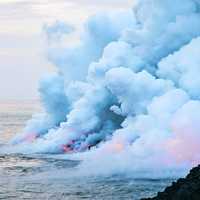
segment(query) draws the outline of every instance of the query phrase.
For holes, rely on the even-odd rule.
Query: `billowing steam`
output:
[[[83,165],[87,167],[94,166],[95,170],[101,166],[107,166],[112,170],[119,168],[124,170],[136,168],[144,169],[151,166],[168,167],[194,165],[200,162],[200,21],[200,2],[196,0],[137,0],[133,9],[126,12],[111,14],[100,14],[92,17],[86,22],[84,32],[81,36],[80,42],[73,47],[59,48],[49,48],[49,58],[58,68],[58,73],[47,77],[41,81],[40,88],[41,97],[46,113],[34,116],[28,123],[23,134],[18,135],[11,143],[22,146],[24,151],[34,153],[68,153],[84,160]],[[55,28],[46,28],[49,37],[59,37],[71,31],[70,27],[57,23]]]

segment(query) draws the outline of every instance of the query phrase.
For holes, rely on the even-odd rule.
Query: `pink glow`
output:
[[[35,142],[36,137],[37,139],[37,134],[35,133],[31,133],[27,135],[24,139],[24,141],[32,143],[34,140]]]
[[[168,140],[166,144],[167,149],[172,158],[178,163],[184,163],[182,162],[188,163],[192,165],[196,165],[200,163],[200,131],[197,125],[193,124],[193,120],[189,120],[182,123],[174,123],[172,124],[172,128],[174,135],[174,137]]]

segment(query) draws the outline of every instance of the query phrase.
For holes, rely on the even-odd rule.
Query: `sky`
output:
[[[86,19],[91,15],[99,11],[118,10],[126,9],[132,5],[133,0],[0,0],[0,100],[27,100],[38,99],[39,95],[37,91],[39,80],[46,74],[55,70],[54,66],[50,63],[48,61],[45,56],[45,41],[42,32],[42,27],[46,24],[52,23],[57,20],[61,20],[73,25],[78,28],[80,28]]]

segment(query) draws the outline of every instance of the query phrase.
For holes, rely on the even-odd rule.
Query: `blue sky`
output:
[[[45,45],[41,33],[42,26],[46,23],[51,23],[57,20],[63,20],[78,27],[86,20],[88,16],[102,10],[120,10],[131,6],[133,0],[0,0],[0,92],[0,99],[33,99],[38,98],[37,88],[39,79],[45,74],[49,72],[54,71],[54,67],[45,59]]]

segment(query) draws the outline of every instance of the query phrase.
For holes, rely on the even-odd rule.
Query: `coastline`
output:
[[[200,165],[196,167],[192,168],[189,173],[185,178],[181,178],[177,180],[178,181],[172,183],[172,185],[166,188],[165,189],[163,192],[158,192],[157,196],[152,198],[144,198],[140,200],[199,200],[200,198]]]

